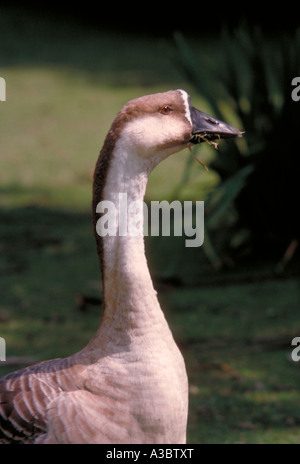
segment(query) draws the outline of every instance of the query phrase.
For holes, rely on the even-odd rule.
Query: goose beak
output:
[[[207,114],[202,112],[191,106],[190,111],[192,123],[192,134],[193,136],[190,142],[195,144],[203,142],[236,137],[241,137],[243,133],[236,128],[222,121],[218,120]]]

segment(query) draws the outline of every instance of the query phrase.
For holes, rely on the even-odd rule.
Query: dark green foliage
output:
[[[235,143],[224,143],[211,166],[220,176],[221,183],[208,200],[216,204],[211,208],[209,220],[214,216],[223,221],[228,208],[234,207],[236,215],[235,231],[247,230],[247,248],[253,253],[270,253],[279,259],[292,240],[300,238],[297,199],[298,195],[299,155],[296,141],[300,117],[300,103],[294,102],[291,97],[293,77],[300,75],[300,29],[290,34],[268,40],[258,28],[252,31],[243,25],[233,32],[223,31],[220,42],[220,56],[212,62],[208,56],[205,61],[201,56],[201,63],[183,36],[175,35],[177,50],[176,62],[179,67],[189,81],[201,95],[207,99],[216,117],[237,124],[245,133],[243,141]],[[213,200],[217,194],[218,201]]]

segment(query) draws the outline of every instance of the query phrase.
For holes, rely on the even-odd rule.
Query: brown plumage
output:
[[[102,273],[104,299],[102,320],[94,336],[84,349],[66,358],[43,362],[7,375],[0,379],[0,443],[114,443],[171,443],[176,444],[185,443],[188,399],[187,378],[183,359],[176,345],[158,302],[145,259],[143,237],[128,234],[102,237],[95,233],[97,247]],[[97,223],[96,206],[104,199],[111,202],[118,208],[118,196],[120,192],[127,195],[129,201],[142,202],[149,174],[154,167],[166,157],[198,141],[194,135],[200,132],[202,123],[206,133],[212,126],[212,137],[219,133],[227,137],[240,135],[239,131],[207,116],[192,107],[185,91],[177,90],[131,100],[117,115],[106,138],[95,169],[93,189],[93,223],[95,231]]]

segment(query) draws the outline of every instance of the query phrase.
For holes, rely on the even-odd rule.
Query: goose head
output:
[[[172,90],[166,92],[143,96],[129,101],[123,108],[117,117],[114,125],[120,129],[122,125],[121,137],[123,146],[143,159],[151,159],[154,166],[164,158],[185,148],[202,142],[226,138],[239,137],[243,134],[234,127],[207,114],[200,111],[192,106],[189,95],[183,90]]]

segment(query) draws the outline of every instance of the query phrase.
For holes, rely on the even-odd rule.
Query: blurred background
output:
[[[298,142],[300,103],[292,100],[292,79],[300,74],[300,23],[293,11],[261,12],[252,5],[252,11],[229,11],[227,6],[211,11],[204,5],[190,9],[152,4],[131,6],[72,5],[72,11],[62,5],[58,9],[2,2],[0,8],[0,76],[6,80],[6,102],[0,102],[0,335],[6,340],[8,362],[0,364],[0,375],[35,361],[70,355],[85,345],[97,329],[101,309],[101,284],[91,222],[91,190],[93,170],[105,136],[115,115],[128,100],[145,94],[179,88],[187,89],[196,107],[245,131],[243,139],[221,142],[217,151],[206,143],[165,160],[150,176],[146,200],[205,200],[205,243],[200,249],[184,248],[185,237],[149,237],[146,241],[147,257],[160,301],[178,344],[185,357],[190,383],[189,443],[299,443],[300,405],[300,364],[291,360],[292,338],[300,336],[299,235],[299,149]],[[208,169],[195,161],[195,155]]]

